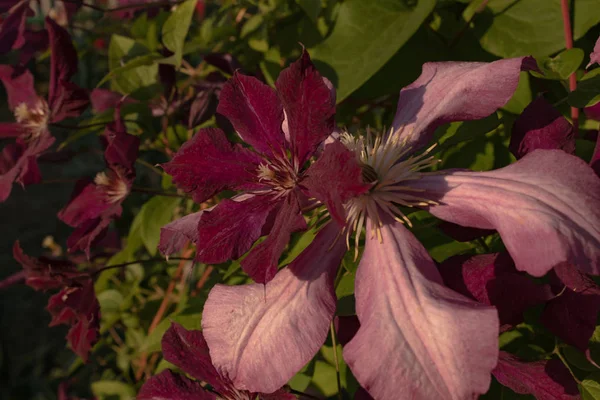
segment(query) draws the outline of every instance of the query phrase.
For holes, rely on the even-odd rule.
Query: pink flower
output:
[[[59,219],[76,229],[67,240],[69,251],[83,250],[89,258],[90,248],[106,232],[111,221],[121,215],[122,211],[121,204],[129,194],[135,177],[134,165],[138,154],[139,138],[127,133],[126,128],[120,116],[120,110],[118,106],[115,110],[115,121],[107,125],[103,138],[105,149],[104,156],[108,169],[96,175],[93,182],[81,181],[76,187],[71,200],[58,214]]]
[[[41,177],[36,161],[38,156],[49,148],[55,140],[48,130],[49,124],[70,117],[78,116],[88,103],[87,92],[68,80],[77,72],[77,54],[72,44],[68,32],[46,17],[46,28],[50,38],[51,56],[50,86],[47,99],[40,97],[35,91],[33,77],[29,71],[16,69],[6,65],[0,65],[0,77],[7,91],[9,107],[15,115],[16,123],[8,123],[0,124],[0,138],[16,138],[15,145],[9,145],[0,158],[0,201],[6,200],[10,194],[13,182],[25,185],[39,182]]]
[[[401,91],[397,113],[390,134],[359,139],[345,133],[340,140],[354,153],[363,174],[359,183],[372,185],[369,191],[342,201],[347,215],[346,236],[356,235],[356,246],[363,230],[366,236],[365,247],[356,276],[356,310],[361,325],[353,339],[344,348],[344,357],[360,384],[376,399],[396,399],[399,392],[416,399],[467,399],[487,391],[498,356],[498,314],[494,308],[477,302],[447,288],[426,250],[403,224],[411,225],[400,207],[420,207],[447,221],[480,229],[498,230],[518,269],[539,277],[559,263],[568,260],[589,272],[598,273],[600,238],[600,214],[595,206],[600,200],[600,181],[583,161],[560,150],[537,150],[504,169],[488,172],[457,171],[423,172],[437,161],[430,154],[432,148],[416,154],[431,138],[435,129],[446,122],[484,118],[508,101],[517,86],[520,71],[531,60],[519,58],[486,63],[427,63],[419,79]],[[337,239],[338,229],[332,224],[326,226],[300,256],[266,285],[214,286],[203,311],[203,331],[216,367],[228,375],[238,388],[266,392],[275,390],[308,362],[324,341],[336,307],[332,278],[346,249]],[[324,154],[311,168],[303,185],[325,204],[331,196],[326,190],[340,173]],[[350,175],[342,187],[353,187]],[[336,207],[327,205],[333,216]]]

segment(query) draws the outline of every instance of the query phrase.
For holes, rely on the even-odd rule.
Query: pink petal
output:
[[[310,197],[314,197],[326,205],[331,215],[341,226],[345,225],[345,212],[343,204],[349,200],[369,190],[370,185],[363,182],[361,169],[353,152],[349,151],[340,141],[335,141],[325,147],[323,152],[316,162],[312,164],[306,172],[301,185],[307,188]]]
[[[574,400],[580,398],[578,387],[570,373],[560,360],[555,359],[532,362],[524,362],[506,352],[500,352],[500,358],[497,366],[492,372],[496,379],[503,385],[508,387],[517,393],[522,394],[533,394],[537,400]]]
[[[256,240],[262,235],[263,227],[266,223],[271,212],[277,207],[278,203],[261,196],[256,196],[239,201],[224,199],[212,210],[203,214],[198,225],[197,260],[206,263],[220,263],[240,257],[248,251]]]
[[[597,176],[600,177],[600,135],[599,133],[598,137],[592,158],[590,162],[590,165],[594,171],[595,171]]]
[[[232,145],[227,139],[223,131],[213,128],[201,129],[191,140],[183,145],[171,161],[162,165],[165,171],[173,176],[173,182],[183,189],[192,193],[195,201],[200,203],[205,201],[221,191],[227,189],[240,189],[258,186],[254,183],[257,179],[257,169],[262,159],[254,153],[238,145]]]
[[[0,138],[18,137],[22,135],[27,133],[27,132],[23,125],[18,123],[0,123]]]
[[[491,380],[490,373],[496,364],[498,351],[498,317],[494,309],[472,301],[445,287],[435,266],[427,252],[412,234],[398,222],[381,226],[382,242],[371,235],[367,236],[364,252],[358,268],[355,287],[356,309],[361,326],[356,335],[344,348],[344,357],[358,381],[375,399],[396,400],[400,392],[406,399],[467,399],[486,392]],[[372,226],[369,220],[366,232],[371,232]]]
[[[169,370],[165,370],[158,375],[152,377],[144,383],[136,398],[138,400],[216,400],[216,395],[203,388],[199,382],[193,381],[183,376],[176,374]]]
[[[162,227],[160,233],[160,239],[158,247],[162,254],[166,255],[170,255],[181,250],[188,242],[197,243],[198,237],[198,225],[201,217],[204,211],[200,211],[185,216]]]
[[[426,189],[423,195],[440,203],[429,207],[430,212],[441,219],[462,225],[486,229],[496,229],[500,234],[518,269],[536,276],[542,276],[554,266],[564,261],[569,261],[588,273],[598,274],[600,257],[600,210],[597,206],[600,202],[600,181],[591,168],[580,159],[559,150],[536,150],[515,163],[498,170],[486,172],[456,171],[441,175],[430,175],[414,182],[411,187]]]
[[[590,55],[590,62],[587,64],[586,69],[593,65],[594,64],[600,64],[600,37],[599,37],[596,42],[593,50],[591,54]]]
[[[575,150],[575,139],[572,125],[549,103],[543,97],[539,97],[527,106],[523,112],[516,121],[512,130],[509,149],[517,158],[521,158],[526,154],[536,149],[561,149],[568,153],[573,154]]]
[[[281,127],[284,118],[282,105],[274,90],[254,77],[246,76],[236,72],[233,76],[222,88],[217,112],[228,118],[244,141],[260,152],[268,156],[281,156],[284,152],[284,137]]]
[[[38,96],[35,90],[33,75],[27,70],[17,70],[10,66],[6,65],[0,65],[0,79],[3,83],[7,92],[9,108],[13,111],[19,104],[24,103],[30,106],[34,106],[38,101]]]
[[[230,378],[236,388],[257,392],[270,393],[280,388],[304,365],[311,359],[326,339],[330,323],[336,308],[336,299],[333,287],[334,276],[345,251],[344,241],[338,237],[339,230],[335,224],[329,224],[319,233],[311,244],[289,266],[278,273],[273,280],[266,284],[251,284],[240,286],[216,285],[210,293],[204,309],[202,322],[204,335],[209,346],[214,365],[221,374]]]
[[[595,105],[584,108],[584,112],[587,118],[592,119],[598,121],[600,121],[600,103],[595,104]]]
[[[63,83],[69,81],[73,75],[77,72],[78,57],[69,34],[64,28],[60,26],[48,16],[45,20],[45,25],[48,32],[51,54],[51,58],[50,62],[51,66],[49,87],[48,92],[48,103],[52,111],[62,102],[62,90],[60,87]]]
[[[529,58],[514,58],[496,61],[491,63],[471,62],[455,62],[425,63],[421,74],[417,80],[401,90],[395,118],[392,125],[393,130],[400,132],[401,137],[415,150],[428,143],[435,129],[444,123],[478,119],[488,116],[504,105],[512,96],[517,87],[520,71],[524,68],[528,68],[530,62]]]
[[[319,73],[313,64],[307,51],[303,50],[302,57],[281,72],[275,84],[286,114],[291,151],[300,166],[311,156],[318,146],[322,142],[331,134],[335,126],[334,120],[336,99],[333,85]]]
[[[277,211],[273,225],[265,240],[257,245],[247,256],[241,263],[243,269],[256,283],[267,283],[274,277],[277,272],[278,264],[279,259],[290,239],[291,233],[306,229],[306,223],[299,207],[297,198],[293,195],[288,195],[281,203],[279,210]]]

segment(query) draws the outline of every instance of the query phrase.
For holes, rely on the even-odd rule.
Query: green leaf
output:
[[[116,313],[120,312],[122,303],[124,299],[122,294],[118,290],[110,289],[97,294],[97,296],[100,306],[102,314],[107,313]]]
[[[120,92],[124,94],[129,94],[141,88],[155,84],[157,81],[158,65],[153,63],[148,65],[151,61],[152,57],[147,48],[141,44],[130,38],[118,35],[112,35],[108,53],[109,57],[109,63],[110,75],[112,79],[112,89]],[[126,65],[131,62],[131,67]],[[116,74],[112,73],[117,70]]]
[[[139,217],[141,219],[140,226],[140,236],[142,242],[150,254],[155,255],[159,241],[160,235],[160,229],[169,222],[171,221],[174,209],[181,203],[179,198],[159,196],[155,196],[143,205],[136,219]]]
[[[590,339],[589,344],[590,355],[593,360],[598,364],[600,365],[600,326],[596,326],[594,333]]]
[[[568,102],[571,106],[581,108],[592,106],[600,102],[600,68],[597,68],[584,76],[577,84],[577,89],[568,95]]]
[[[546,56],[561,50],[566,46],[562,27],[561,0],[495,0],[489,2],[486,8],[481,14],[474,17],[473,21],[475,32],[480,38],[480,43],[485,50],[501,57],[513,57],[529,55]],[[574,0],[574,40],[580,39],[591,28],[600,21],[600,0]]]
[[[596,372],[589,375],[580,383],[579,388],[582,395],[582,400],[600,400],[600,373]]]
[[[321,0],[296,0],[296,2],[304,11],[312,22],[317,23],[317,19],[320,13],[321,9]]]
[[[244,24],[240,32],[240,38],[244,38],[251,33],[257,31],[259,27],[260,28],[264,21],[264,17],[260,14],[256,14],[249,18]]]
[[[162,40],[165,46],[168,49],[174,53],[169,59],[173,60],[174,66],[179,66],[182,60],[184,43],[191,24],[192,17],[194,13],[197,0],[188,0],[181,4],[173,11],[164,24],[162,28]]]
[[[414,7],[409,6],[409,1],[387,0],[348,0],[341,4],[335,26],[331,35],[323,42],[311,50],[311,54],[314,60],[318,62],[320,71],[332,81],[337,89],[337,101],[340,102],[358,88],[380,69],[415,32],[432,10],[435,4],[435,0],[419,0]]]
[[[108,74],[104,76],[96,86],[99,87],[109,80],[114,77],[118,77],[126,72],[142,66],[152,66],[156,60],[163,58],[160,54],[156,53],[151,53],[145,55],[136,57],[123,65],[123,66],[112,69]]]
[[[537,63],[543,73],[541,74],[534,71],[530,72],[535,76],[541,78],[555,80],[565,80],[579,68],[584,58],[584,54],[583,50],[576,48],[569,49],[562,52],[555,57],[546,57],[538,59]]]
[[[94,382],[91,385],[92,393],[100,400],[116,397],[121,400],[129,400],[135,397],[135,391],[133,387],[125,383],[119,381],[107,380],[100,381]]]

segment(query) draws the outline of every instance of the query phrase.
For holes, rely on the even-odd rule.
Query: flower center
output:
[[[257,169],[257,174],[259,182],[264,182],[271,186],[274,191],[278,192],[278,196],[286,194],[297,186],[298,181],[297,174],[293,167],[287,162],[279,160],[271,160],[263,164],[260,164]]]
[[[39,97],[34,106],[30,107],[27,103],[21,103],[14,109],[15,120],[26,128],[28,135],[27,139],[34,139],[40,136],[47,129],[49,120],[49,114],[50,114],[48,105],[46,101],[40,98]]]
[[[129,193],[129,185],[117,174],[109,170],[109,173],[101,172],[96,175],[94,179],[95,184],[99,187],[103,188],[111,203],[116,203],[125,198]]]
[[[355,137],[345,132],[341,137],[341,142],[349,149],[354,152],[361,166],[364,183],[375,183],[370,191],[352,199],[345,204],[347,214],[346,239],[348,248],[350,235],[355,231],[355,256],[358,256],[358,246],[361,232],[366,224],[367,219],[371,219],[373,228],[371,235],[376,236],[382,241],[381,229],[383,225],[381,216],[388,214],[397,221],[412,226],[411,222],[400,209],[401,206],[408,207],[425,206],[437,203],[418,195],[423,189],[410,188],[410,182],[418,179],[429,172],[422,171],[440,162],[429,153],[436,147],[432,146],[419,155],[410,155],[411,149],[397,133],[392,131],[374,137],[368,129],[366,137]]]

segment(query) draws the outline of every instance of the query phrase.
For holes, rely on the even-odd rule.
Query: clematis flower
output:
[[[121,204],[129,194],[135,177],[134,163],[137,157],[140,140],[135,136],[128,134],[125,126],[120,116],[120,109],[118,106],[115,110],[115,120],[106,127],[103,137],[105,148],[104,156],[108,169],[96,175],[93,182],[81,181],[76,187],[71,200],[58,214],[59,219],[76,229],[67,240],[67,244],[69,251],[83,250],[89,258],[90,246],[104,234],[113,219],[120,217],[122,210]]]
[[[170,370],[166,370],[158,375],[151,378],[143,385],[137,397],[138,400],[215,400],[219,399],[226,400],[293,400],[297,397],[281,389],[272,394],[254,393],[237,389],[227,377],[221,375],[215,368],[212,363],[207,346],[201,331],[194,330],[188,331],[177,323],[173,323],[161,340],[164,358],[198,381],[192,380],[184,376],[175,374]],[[201,385],[201,381],[211,385],[210,389]]]
[[[37,290],[62,289],[50,298],[47,308],[52,316],[49,326],[55,326],[61,324],[71,325],[66,338],[74,352],[86,362],[91,348],[99,337],[100,309],[95,293],[92,280],[89,274],[79,272],[71,262],[42,257],[35,259],[24,254],[18,242],[13,245],[13,258],[22,265],[26,275],[26,284]]]
[[[258,283],[268,283],[275,275],[279,258],[293,232],[306,229],[306,224],[301,212],[302,204],[306,204],[307,196],[303,188],[303,181],[309,172],[304,165],[333,130],[335,107],[335,96],[330,83],[317,72],[306,51],[301,58],[281,73],[273,89],[254,78],[237,73],[221,90],[218,112],[228,118],[239,135],[253,150],[228,141],[224,132],[218,129],[201,129],[191,140],[184,144],[172,160],[162,166],[180,188],[192,193],[194,200],[201,203],[224,190],[241,190],[251,195],[239,201],[225,199],[209,212],[203,212],[198,225],[197,260],[207,263],[219,263],[245,255],[259,237],[268,234],[266,239],[254,247],[242,261],[242,268]]]
[[[16,142],[3,152],[0,165],[0,201],[6,200],[10,194],[13,182],[25,185],[39,182],[41,178],[36,161],[40,154],[47,150],[55,140],[48,130],[49,123],[58,122],[66,118],[78,116],[88,103],[87,91],[68,81],[77,71],[77,55],[67,31],[46,17],[46,27],[49,36],[51,51],[50,87],[47,99],[38,96],[34,87],[33,77],[28,70],[20,71],[10,66],[0,65],[0,77],[7,91],[9,107],[15,115],[16,123],[0,123],[0,138],[16,138]]]
[[[390,134],[357,139],[345,133],[340,140],[355,154],[355,163],[361,166],[361,184],[371,184],[369,191],[343,201],[347,220],[345,232],[348,243],[352,233],[357,246],[362,231],[366,232],[365,247],[356,276],[356,311],[361,324],[356,335],[344,348],[344,357],[360,384],[376,399],[396,399],[400,392],[413,399],[468,399],[487,391],[498,356],[498,314],[494,308],[474,301],[446,287],[430,255],[405,226],[411,223],[401,207],[423,207],[443,220],[480,229],[497,229],[518,268],[538,277],[565,259],[597,274],[600,243],[600,214],[595,206],[600,200],[600,181],[582,160],[558,150],[538,150],[507,167],[491,172],[456,171],[424,172],[437,161],[430,155],[432,148],[417,153],[431,138],[435,129],[443,123],[487,117],[509,100],[517,86],[520,71],[532,64],[527,57],[484,63],[426,63],[420,78],[400,92],[398,109]],[[340,252],[333,223],[321,231],[308,248],[290,265],[263,288],[258,285],[235,287],[216,285],[210,293],[203,312],[203,329],[215,366],[229,376],[238,388],[270,392],[287,380],[309,359],[324,341],[334,310],[335,295],[326,278],[339,266]],[[327,189],[340,173],[325,156],[313,165],[302,184],[321,202],[331,203]],[[348,174],[344,188],[353,187]],[[342,172],[349,164],[338,163]],[[331,215],[338,212],[328,203]]]
[[[593,50],[591,54],[590,55],[590,60],[586,67],[586,69],[591,67],[592,65],[596,64],[600,64],[600,37],[599,37],[596,42]]]

